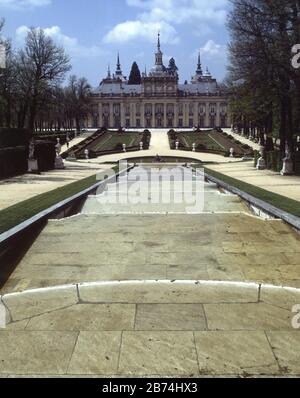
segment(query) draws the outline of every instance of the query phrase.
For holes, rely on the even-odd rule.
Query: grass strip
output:
[[[204,170],[207,175],[218,179],[229,185],[241,190],[242,191],[273,206],[297,217],[300,217],[300,202],[284,196],[277,194],[256,186],[234,178],[228,176],[211,169],[205,167]]]
[[[9,207],[1,211],[0,212],[0,234],[5,232],[45,210],[60,202],[65,200],[87,189],[97,183],[108,174],[104,171],[86,178],[38,195]],[[119,167],[112,168],[117,172]]]

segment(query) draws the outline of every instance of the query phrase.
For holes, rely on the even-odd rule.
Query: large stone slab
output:
[[[26,330],[45,330],[68,331],[111,331],[130,330],[134,328],[135,309],[135,305],[121,304],[123,305],[115,304],[100,304],[94,305],[84,304],[78,304],[74,306],[64,309],[54,311],[31,319],[28,324]]]
[[[202,330],[206,330],[207,326],[203,306],[199,304],[139,304],[137,307],[136,319],[135,324],[135,329],[143,331],[158,330],[183,331]]]
[[[194,332],[198,356],[200,374],[211,375],[242,375],[246,376],[251,375],[275,375],[279,373],[279,368],[264,332],[256,331],[242,331],[222,332],[218,331],[214,332],[207,332]]]
[[[204,308],[207,320],[209,330],[290,330],[291,328],[292,313],[290,311],[262,303],[251,303],[249,304],[246,303],[242,304],[205,304]]]
[[[2,298],[10,313],[12,320],[15,321],[27,319],[39,315],[76,304],[78,302],[77,289],[75,285],[66,287],[50,289],[31,291],[26,292],[6,295]]]
[[[299,331],[281,332],[283,331],[273,331],[271,332],[267,332],[267,335],[282,372],[287,375],[291,374],[300,375],[300,335]]]
[[[118,362],[121,339],[121,332],[81,332],[78,339],[70,364],[68,371],[68,374],[75,375],[105,375],[105,376],[117,374]]]
[[[62,374],[66,374],[70,359],[74,348],[78,333],[74,332],[40,332],[18,331],[0,331],[0,373],[11,374],[51,374],[55,375]]]
[[[79,291],[80,297],[83,302],[96,303],[136,303],[140,304],[169,303],[176,303],[174,304],[187,303],[191,304],[200,303],[217,303],[254,302],[258,302],[258,285],[252,284],[239,284],[211,282],[171,282],[165,281],[158,282],[154,281],[142,282],[131,282],[126,282],[85,284],[79,285]]]
[[[123,332],[119,369],[119,374],[150,375],[171,375],[194,376],[199,374],[196,351],[194,341],[194,337],[192,332]]]
[[[291,311],[293,306],[300,305],[300,289],[287,288],[262,285],[261,289],[260,300],[264,302],[269,303],[278,307],[287,309],[287,310]]]

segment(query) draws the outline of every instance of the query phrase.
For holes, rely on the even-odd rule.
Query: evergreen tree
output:
[[[134,62],[132,66],[129,78],[129,80],[128,84],[131,85],[137,85],[141,84],[141,74],[138,66],[136,62]]]

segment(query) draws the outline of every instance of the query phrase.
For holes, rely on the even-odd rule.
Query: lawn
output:
[[[251,148],[245,148],[242,144],[215,130],[209,130],[211,131],[189,132],[182,132],[176,133],[177,138],[180,143],[181,148],[188,150],[193,150],[193,144],[196,144],[196,151],[210,151],[218,153],[225,155],[229,155],[230,149],[233,148],[236,155],[241,157],[252,152]],[[171,146],[174,147],[175,141],[171,139]]]
[[[263,189],[258,187],[254,185],[249,184],[237,179],[230,177],[218,172],[205,167],[204,169],[206,174],[213,177],[218,179],[246,193],[271,205],[288,213],[297,217],[300,217],[300,202],[286,197]],[[202,167],[197,165],[196,164],[195,168]]]
[[[1,211],[0,212],[0,234],[5,232],[43,211],[64,200],[91,187],[105,177],[105,171],[98,175],[94,175],[48,192],[38,195],[14,205]],[[117,166],[113,168],[116,172],[118,170]]]
[[[109,133],[105,133],[100,139],[100,140],[91,145],[90,149],[96,152],[115,150],[117,146],[121,145],[126,144],[127,147],[138,146],[142,138],[142,133],[115,133],[113,134]]]

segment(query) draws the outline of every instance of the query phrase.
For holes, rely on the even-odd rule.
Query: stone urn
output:
[[[234,156],[234,148],[230,148],[230,157],[233,158]]]
[[[179,141],[176,141],[175,146],[176,150],[179,150]]]
[[[195,152],[196,152],[196,145],[194,142],[192,146],[192,151]]]
[[[142,152],[143,148],[143,142],[141,140],[140,145],[140,149]]]
[[[123,148],[123,152],[126,152],[126,144],[124,144],[122,146]]]
[[[85,159],[88,160],[89,158],[89,151],[87,148],[84,152],[85,155]]]

